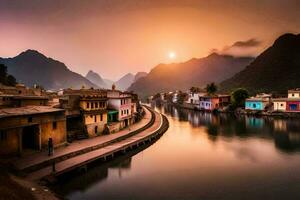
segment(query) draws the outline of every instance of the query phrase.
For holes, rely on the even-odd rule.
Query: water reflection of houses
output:
[[[278,119],[270,117],[241,116],[237,116],[226,114],[221,114],[205,113],[197,112],[192,110],[180,109],[176,108],[177,110],[179,120],[189,121],[190,124],[194,127],[206,127],[207,133],[209,137],[212,141],[216,141],[218,137],[229,138],[247,138],[254,137],[263,139],[268,140],[273,140],[276,145],[275,146],[279,149],[286,152],[287,151],[291,152],[300,150],[300,123],[299,119]],[[169,107],[165,109],[166,114],[172,115],[174,118],[173,109]]]

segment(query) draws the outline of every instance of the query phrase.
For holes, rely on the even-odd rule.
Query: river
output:
[[[67,178],[63,178],[55,188],[55,191],[67,199],[109,199],[152,200],[185,199],[190,200],[226,199],[230,200],[237,199],[249,200],[256,199],[300,199],[300,119],[283,119],[248,117],[237,117],[226,114],[213,115],[213,114],[181,109],[170,106],[162,106],[155,109],[167,115],[170,125],[168,131],[155,143],[109,162],[97,164],[89,169],[87,173],[77,174]]]

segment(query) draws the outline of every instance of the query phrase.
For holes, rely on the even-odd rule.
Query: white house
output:
[[[300,98],[300,88],[295,88],[297,89],[288,90],[288,98]]]
[[[284,111],[282,112],[286,111],[286,107],[287,103],[286,104],[287,99],[285,98],[275,98],[277,99],[273,99],[273,110],[276,111]]]
[[[204,95],[207,93],[203,92],[199,92],[193,93],[195,92],[189,92],[188,99],[186,102],[186,103],[191,104],[198,108],[200,107],[200,99],[199,101],[200,97],[206,96]]]
[[[176,93],[173,93],[172,97],[172,101],[173,103],[177,103],[178,101],[178,97],[179,99],[178,94],[179,96],[178,91],[174,92]]]
[[[117,115],[118,115],[117,119],[120,123],[121,121],[121,128],[125,127],[131,124],[132,124],[133,116],[133,112],[135,112],[135,111],[131,109],[135,107],[132,107],[132,98],[130,94],[124,93],[118,90],[116,90],[113,88],[112,90],[108,90],[107,92],[108,102],[108,109],[113,110],[110,112],[113,113],[112,111],[117,111]]]

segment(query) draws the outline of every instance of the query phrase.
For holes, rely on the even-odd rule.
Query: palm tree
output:
[[[217,87],[214,82],[211,83],[206,85],[206,92],[210,95],[212,95],[216,93],[217,89]]]

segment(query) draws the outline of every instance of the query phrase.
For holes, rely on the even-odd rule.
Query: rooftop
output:
[[[276,101],[300,101],[300,98],[274,98],[271,100]]]
[[[65,111],[62,109],[54,108],[49,106],[25,106],[27,107],[9,108],[0,109],[0,118],[2,118],[14,116],[29,115],[47,113]]]

